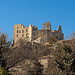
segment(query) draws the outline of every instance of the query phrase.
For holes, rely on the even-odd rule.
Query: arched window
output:
[[[43,28],[46,29],[47,29],[47,27]]]
[[[33,30],[37,30],[37,26],[36,28],[34,25]]]

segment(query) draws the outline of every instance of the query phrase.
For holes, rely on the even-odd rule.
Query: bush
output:
[[[50,38],[49,44],[52,44],[57,42],[58,40],[58,38],[57,37],[54,37]]]
[[[8,73],[6,69],[2,68],[0,68],[0,75],[13,75],[9,73]]]

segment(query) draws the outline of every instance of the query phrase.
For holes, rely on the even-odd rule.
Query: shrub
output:
[[[54,37],[50,38],[49,44],[52,44],[57,42],[58,40],[58,38],[57,37]]]
[[[2,68],[0,68],[0,75],[10,75],[12,74],[8,73],[6,69]]]

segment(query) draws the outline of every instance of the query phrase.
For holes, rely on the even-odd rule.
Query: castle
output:
[[[55,36],[56,37],[60,40],[62,40],[64,38],[64,34],[62,32],[61,26],[59,26],[58,30],[51,30],[51,23],[49,22],[43,24],[43,29],[39,30],[38,30],[37,26],[33,25],[30,24],[29,27],[26,27],[22,24],[20,24],[14,25],[14,30],[13,39],[15,44],[18,40],[18,39],[22,39],[20,38],[25,39],[29,41],[38,42],[36,43],[48,42],[50,39],[51,38]]]

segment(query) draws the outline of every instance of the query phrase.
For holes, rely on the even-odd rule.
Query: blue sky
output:
[[[75,31],[75,0],[0,0],[0,30],[2,30],[5,34],[7,31],[10,40],[10,38],[13,39],[13,25],[18,24],[22,24],[26,26],[26,27],[30,25],[29,24],[35,25],[40,29],[44,28],[43,27],[43,23],[48,22],[46,21],[50,21],[51,22],[52,30],[57,30],[59,25],[63,26],[62,27],[62,30],[65,36],[65,37]]]

